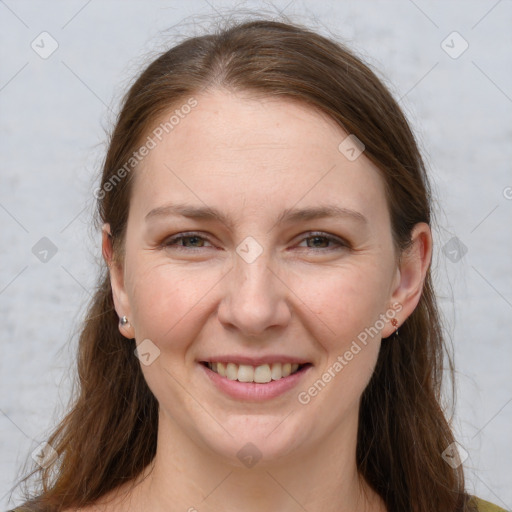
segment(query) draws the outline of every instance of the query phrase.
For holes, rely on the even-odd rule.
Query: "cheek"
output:
[[[183,352],[199,334],[204,322],[204,317],[208,315],[207,308],[212,308],[208,295],[215,291],[215,286],[223,275],[220,270],[190,265],[184,266],[172,265],[156,261],[155,254],[142,254],[132,259],[131,264],[127,264],[131,278],[127,284],[137,342],[148,338],[158,346],[163,354],[173,352]]]
[[[311,321],[308,327],[323,354],[318,370],[302,390],[298,400],[311,401],[313,414],[326,419],[330,418],[335,422],[343,412],[357,407],[361,396],[373,373],[381,346],[380,331],[376,323],[386,308],[385,286],[376,281],[380,273],[365,272],[354,269],[334,272],[321,278],[309,279],[302,278],[297,294],[302,297],[310,312]]]
[[[313,314],[315,329],[318,333],[326,350],[341,349],[361,332],[374,325],[380,314],[385,311],[387,302],[385,274],[384,270],[377,265],[365,264],[352,264],[330,269],[326,272],[296,273],[293,289],[297,296]]]

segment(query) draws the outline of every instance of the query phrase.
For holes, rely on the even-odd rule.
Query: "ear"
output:
[[[114,256],[110,225],[107,223],[102,226],[102,254],[109,268],[109,272],[114,304],[116,312],[119,318],[126,316],[129,322],[123,326],[119,323],[119,329],[122,335],[129,339],[135,338],[134,329],[130,322],[131,317],[131,311],[127,294],[124,285],[124,271],[122,266]]]
[[[392,288],[392,294],[390,300],[391,304],[398,303],[401,307],[400,311],[395,304],[396,316],[398,323],[396,328],[389,323],[382,331],[382,337],[385,338],[391,335],[396,329],[400,327],[415,309],[422,295],[424,281],[431,262],[432,252],[432,236],[430,228],[426,223],[422,222],[415,225],[411,234],[411,245],[402,253]]]

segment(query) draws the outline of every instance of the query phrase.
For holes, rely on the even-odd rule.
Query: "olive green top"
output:
[[[478,508],[478,512],[506,512],[506,510],[496,505],[489,502],[488,502],[474,496],[472,498],[476,503]]]
[[[478,512],[507,512],[506,510],[500,507],[489,502],[476,497],[472,495],[472,499],[470,503],[476,503]],[[21,508],[20,508],[9,511],[10,512],[25,512]]]

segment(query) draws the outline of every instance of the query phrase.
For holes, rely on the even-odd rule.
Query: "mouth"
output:
[[[311,363],[299,364],[300,363],[278,362],[262,364],[256,366],[245,364],[237,364],[232,362],[212,361],[201,361],[201,364],[224,379],[246,383],[267,384],[273,381],[279,381],[301,372],[312,366]]]

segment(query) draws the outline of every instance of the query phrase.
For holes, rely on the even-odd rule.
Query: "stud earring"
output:
[[[398,336],[398,322],[396,318],[391,319],[391,321],[392,326],[396,329],[395,330],[394,335]]]
[[[124,327],[129,324],[129,322],[126,316],[122,316],[120,319],[119,323],[121,327]]]

